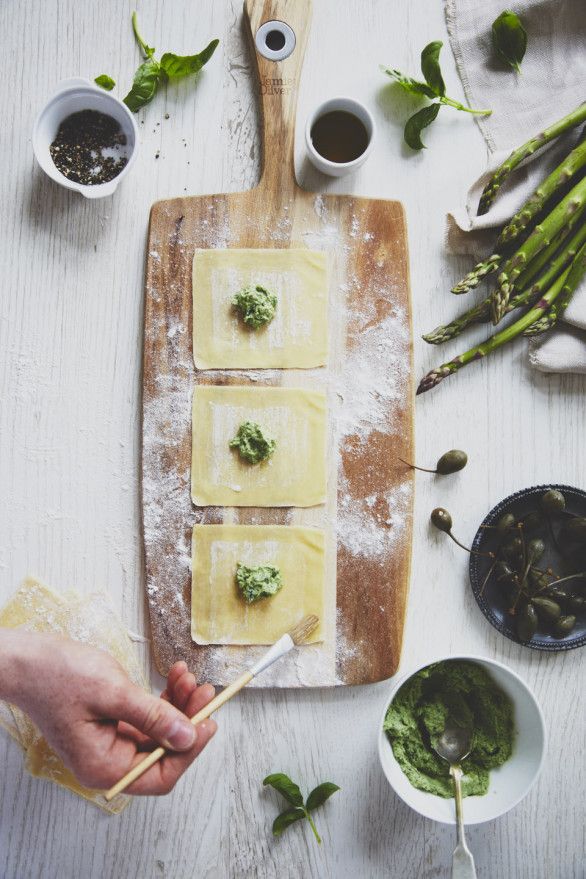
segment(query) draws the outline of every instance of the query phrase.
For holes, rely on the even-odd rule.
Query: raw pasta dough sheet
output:
[[[193,534],[192,615],[192,638],[199,644],[265,645],[273,643],[306,615],[313,614],[324,620],[324,534],[320,529],[290,526],[201,525],[195,526]],[[284,587],[275,595],[248,605],[239,593],[235,580],[237,562],[251,566],[271,564],[280,568]],[[319,642],[324,638],[321,624],[308,642]]]
[[[29,576],[0,612],[0,627],[24,629],[28,631],[54,633],[105,650],[118,660],[135,683],[147,689],[146,681],[134,647],[124,626],[104,595],[97,593],[82,597],[74,592],[59,594]],[[52,781],[90,801],[109,813],[118,814],[130,801],[130,797],[121,794],[108,803],[101,791],[90,789],[80,784],[58,755],[52,750],[36,726],[25,713],[15,706],[0,702],[0,722],[22,747],[25,753],[25,768],[34,776]]]
[[[195,251],[193,263],[193,337],[194,361],[197,369],[280,368],[308,368],[325,365],[327,357],[327,324],[328,278],[326,255],[322,252],[300,249],[207,249]],[[266,327],[254,330],[246,326],[239,318],[232,305],[232,299],[239,290],[251,284],[259,284],[277,295],[277,307],[275,317]]]
[[[310,507],[324,502],[326,493],[326,397],[322,392],[299,388],[199,385],[193,391],[192,464],[192,499],[197,506]],[[237,450],[230,448],[230,441],[235,437],[240,426],[245,421],[257,422],[267,437],[275,439],[277,444],[274,454],[265,462],[254,465],[243,462]]]

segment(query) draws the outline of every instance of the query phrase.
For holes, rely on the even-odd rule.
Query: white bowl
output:
[[[375,129],[374,120],[369,110],[362,104],[356,100],[348,97],[336,97],[326,101],[315,108],[308,118],[305,129],[305,139],[308,156],[313,165],[321,172],[330,176],[337,177],[343,176],[356,170],[363,165],[371,152]],[[358,118],[365,126],[368,138],[368,143],[364,152],[354,160],[344,163],[330,161],[322,156],[314,147],[311,137],[311,129],[318,118],[327,113],[335,111],[344,111],[352,114]]]
[[[76,78],[59,83],[54,93],[37,117],[33,128],[32,143],[35,156],[40,166],[50,178],[66,188],[77,191],[87,198],[92,199],[100,198],[112,194],[131,168],[136,158],[138,147],[138,130],[133,114],[123,102],[86,79]],[[63,120],[73,113],[88,109],[108,114],[118,122],[127,139],[125,150],[128,160],[121,172],[112,180],[101,184],[86,185],[70,180],[61,173],[53,162],[49,149]]]
[[[519,676],[503,664],[486,658],[474,656],[449,656],[432,661],[459,660],[474,662],[484,667],[498,685],[512,700],[514,708],[515,739],[511,758],[501,766],[490,771],[489,788],[485,796],[469,796],[464,799],[464,813],[466,825],[478,824],[493,820],[503,815],[520,802],[527,794],[539,775],[544,758],[546,742],[546,732],[542,712],[532,692]],[[383,723],[387,710],[402,685],[416,673],[433,662],[427,662],[400,678],[394,685],[379,722],[378,739],[378,749],[381,765],[388,781],[401,799],[421,815],[443,823],[455,824],[455,807],[453,798],[446,799],[417,789],[412,786],[395,758],[389,739],[383,729]]]

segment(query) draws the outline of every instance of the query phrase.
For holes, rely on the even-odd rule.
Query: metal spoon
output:
[[[452,871],[452,879],[477,879],[473,856],[466,843],[463,815],[461,779],[463,774],[460,764],[470,753],[472,737],[472,730],[458,726],[448,719],[443,733],[438,740],[434,749],[438,755],[450,764],[450,774],[454,781],[458,842],[453,854]]]

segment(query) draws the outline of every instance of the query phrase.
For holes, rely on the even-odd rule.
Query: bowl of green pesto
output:
[[[546,733],[542,713],[533,693],[517,674],[501,663],[481,657],[462,656],[438,660],[422,667],[398,680],[385,704],[378,732],[378,747],[382,768],[393,789],[407,804],[424,816],[445,823],[456,823],[453,790],[448,764],[435,753],[433,746],[443,731],[447,719],[472,730],[471,754],[462,762],[466,824],[475,824],[493,820],[507,812],[523,799],[539,775],[545,752]]]

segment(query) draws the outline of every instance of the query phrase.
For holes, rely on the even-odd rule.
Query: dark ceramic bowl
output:
[[[479,606],[485,616],[498,631],[513,641],[534,649],[556,652],[582,647],[586,644],[586,613],[577,614],[576,626],[570,634],[562,638],[549,634],[541,625],[530,642],[522,642],[516,634],[513,618],[507,612],[506,601],[493,573],[482,589],[492,561],[484,556],[471,555],[469,569],[472,590]],[[561,490],[566,500],[566,512],[586,517],[586,491],[563,485],[541,485],[519,491],[504,499],[489,512],[476,534],[472,546],[474,550],[482,552],[497,551],[498,539],[495,532],[485,526],[494,526],[504,513],[510,512],[519,518],[538,508],[541,496],[549,489]],[[546,552],[540,565],[545,568],[551,565],[555,571],[560,558],[555,548],[551,547],[545,531]]]

